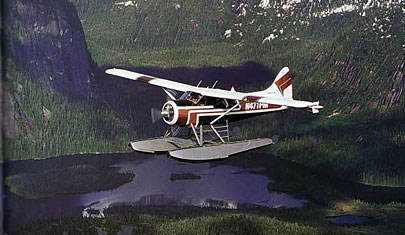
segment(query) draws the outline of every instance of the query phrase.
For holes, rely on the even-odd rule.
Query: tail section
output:
[[[270,87],[263,91],[261,91],[265,94],[273,96],[278,98],[289,99],[293,99],[291,74],[288,67],[284,67],[278,74],[273,82]]]

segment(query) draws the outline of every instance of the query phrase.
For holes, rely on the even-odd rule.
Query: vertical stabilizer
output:
[[[279,98],[289,99],[293,99],[292,92],[292,81],[291,74],[288,67],[284,67],[278,74],[275,79],[271,86],[262,92],[271,96]]]

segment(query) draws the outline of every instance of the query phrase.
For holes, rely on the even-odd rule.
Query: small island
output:
[[[189,173],[183,172],[185,173],[172,173],[170,177],[171,182],[172,181],[179,180],[201,179],[201,176],[197,175],[198,174]]]
[[[97,191],[113,189],[131,181],[136,176],[131,172],[120,173],[118,167],[99,167],[99,168],[88,165],[76,165],[65,168],[51,169],[37,173],[23,173],[10,176],[5,179],[5,184],[9,187],[11,192],[22,197],[29,199],[35,199],[44,198],[60,194],[69,194],[88,193]]]

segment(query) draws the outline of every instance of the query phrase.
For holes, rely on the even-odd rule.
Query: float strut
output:
[[[214,127],[215,126],[211,125],[210,126],[214,132],[221,141],[222,143],[226,143],[218,132]]]
[[[200,146],[202,146],[202,142],[201,142],[199,137],[193,124],[191,123],[190,122],[190,126],[194,134],[199,145]]]

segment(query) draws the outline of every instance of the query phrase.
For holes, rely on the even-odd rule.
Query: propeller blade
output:
[[[155,123],[161,119],[162,119],[161,112],[160,110],[155,108],[151,108],[151,115],[152,123]]]

